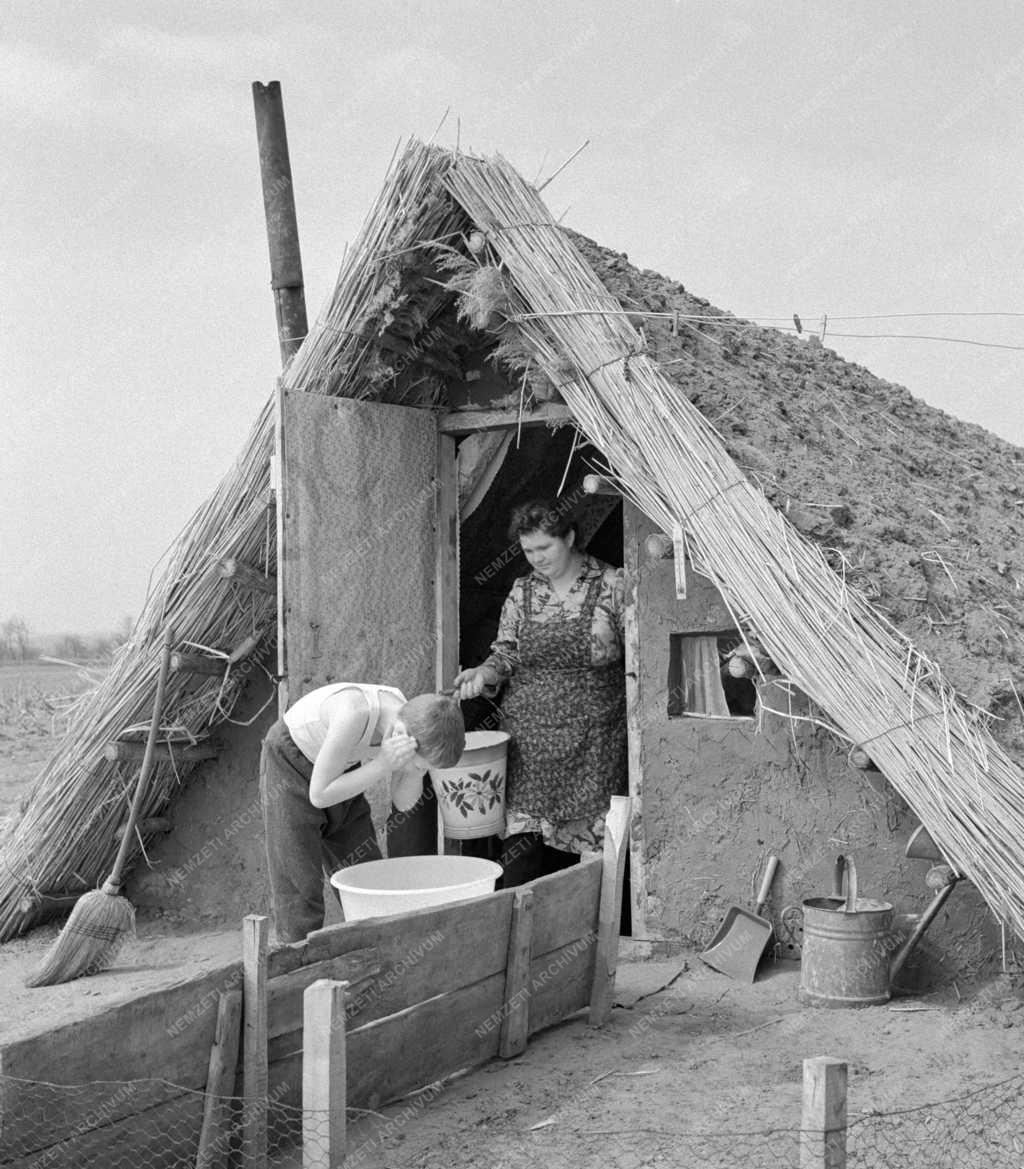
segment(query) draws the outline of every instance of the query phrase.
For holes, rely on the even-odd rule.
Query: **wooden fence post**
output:
[[[218,1169],[228,1164],[231,1128],[230,1119],[230,1097],[234,1096],[242,1013],[242,994],[239,989],[220,993],[214,1043],[211,1048],[205,1092],[204,1113],[195,1165],[197,1169]]]
[[[248,1169],[266,1169],[267,1158],[268,1082],[268,1031],[267,964],[269,920],[266,916],[246,915],[243,924],[243,1016],[244,1021],[243,1066],[244,1099],[242,1111],[244,1163]]]
[[[589,1011],[589,1024],[598,1027],[606,1022],[612,1008],[617,967],[622,896],[632,802],[629,797],[612,797],[610,810],[605,823],[603,870],[600,897],[594,971]]]
[[[847,1063],[826,1056],[803,1060],[803,1107],[801,1127],[800,1169],[845,1169],[847,1164],[846,1151],[847,1119]]]
[[[333,1169],[343,1163],[346,1151],[347,1070],[346,1065],[346,994],[349,982],[319,979],[305,989],[303,999],[302,1103],[303,1111],[303,1169]]]

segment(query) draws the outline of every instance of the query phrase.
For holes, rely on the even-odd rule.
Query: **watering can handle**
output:
[[[845,857],[846,897],[843,908],[844,913],[853,913],[857,912],[858,892],[858,886],[856,868],[853,857]]]

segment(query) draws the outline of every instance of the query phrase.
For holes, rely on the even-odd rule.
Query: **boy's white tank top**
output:
[[[296,746],[310,762],[314,762],[323,746],[328,728],[320,713],[324,701],[346,688],[357,688],[363,695],[369,707],[369,716],[366,728],[349,761],[349,765],[366,761],[379,753],[379,747],[370,747],[370,741],[378,724],[381,694],[386,693],[394,696],[403,704],[406,700],[401,691],[389,686],[348,682],[340,682],[317,688],[302,697],[285,712],[283,719]]]

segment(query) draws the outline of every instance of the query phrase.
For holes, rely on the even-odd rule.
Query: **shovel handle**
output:
[[[769,893],[779,862],[778,856],[770,855],[768,859],[754,909],[754,915],[760,915]]]

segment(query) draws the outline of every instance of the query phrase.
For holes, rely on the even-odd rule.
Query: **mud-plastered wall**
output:
[[[127,893],[142,915],[156,916],[198,929],[242,922],[244,915],[270,911],[259,786],[259,756],[262,737],[277,715],[277,704],[270,680],[254,677],[232,715],[237,724],[223,723],[214,734],[221,753],[183,778],[182,787],[166,814],[171,821],[171,833],[148,847],[148,858],[136,862]]]
[[[813,720],[829,721],[806,697],[777,682],[757,686],[757,712],[751,717],[700,717],[697,712],[678,713],[678,667],[672,667],[672,635],[707,637],[736,630],[734,620],[712,582],[688,569],[685,600],[677,596],[674,561],[649,558],[644,541],[656,529],[633,506],[626,506],[625,556],[639,634],[639,749],[642,789],[643,904],[646,936],[700,949],[708,943],[730,905],[752,907],[768,855],[778,855],[780,864],[764,913],[773,921],[782,956],[799,957],[799,907],[804,898],[831,894],[836,855],[854,857],[862,895],[892,903],[897,923],[906,929],[906,915],[922,912],[933,894],[924,883],[932,861],[906,859],[904,849],[919,820],[880,773],[864,773],[849,764],[847,744]],[[932,926],[902,978],[903,984],[923,986],[979,974],[999,958],[999,927],[972,886],[961,881]]]

